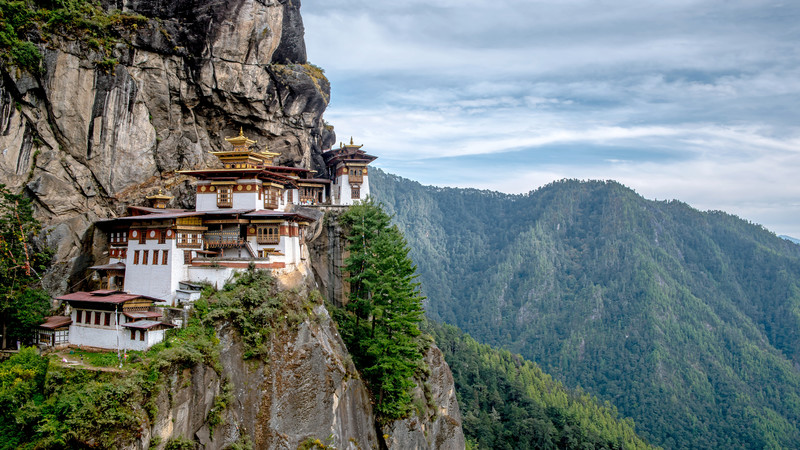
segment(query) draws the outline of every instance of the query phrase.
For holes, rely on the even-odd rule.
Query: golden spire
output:
[[[242,127],[240,127],[240,131],[239,135],[235,137],[225,138],[226,141],[232,144],[234,148],[241,147],[246,147],[252,145],[257,141],[251,140],[244,136]]]
[[[350,144],[350,145],[354,145],[354,141],[352,136],[351,135]]]

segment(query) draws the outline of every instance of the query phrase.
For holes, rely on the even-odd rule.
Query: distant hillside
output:
[[[501,346],[539,363],[544,370],[570,386],[579,386],[615,404],[623,415],[633,417],[650,442],[670,448],[780,447],[800,449],[800,248],[758,226],[721,212],[700,212],[680,202],[651,202],[616,182],[558,181],[526,195],[508,195],[486,191],[429,187],[375,170],[370,173],[374,194],[389,207],[409,241],[428,302],[428,316],[457,325],[484,343]]]
[[[780,238],[793,242],[793,243],[800,244],[800,239],[795,238],[787,235],[779,235]]]
[[[428,321],[425,329],[433,335],[453,373],[465,434],[473,448],[490,449],[562,448],[567,449],[653,449],[636,434],[633,422],[629,419],[620,419],[615,409],[607,404],[602,404],[586,393],[570,391],[542,371],[539,366],[507,351],[480,344],[455,327]]]

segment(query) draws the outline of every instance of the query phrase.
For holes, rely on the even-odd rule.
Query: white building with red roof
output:
[[[175,326],[161,321],[162,314],[154,309],[154,303],[160,299],[110,290],[97,290],[89,292],[75,292],[56,298],[68,304],[70,308],[68,339],[70,345],[91,347],[112,350],[146,350],[164,339],[165,331]],[[61,322],[67,321],[61,318]]]
[[[292,271],[305,262],[309,254],[305,246],[305,229],[315,219],[295,211],[295,206],[348,205],[369,194],[367,164],[375,159],[353,144],[323,153],[332,179],[314,177],[308,169],[275,165],[274,158],[279,154],[252,149],[255,142],[245,137],[240,130],[239,136],[225,139],[232,145],[232,149],[212,152],[223,163],[221,168],[184,171],[180,173],[197,178],[195,210],[167,209],[170,197],[161,193],[148,197],[153,203],[152,207],[131,206],[128,216],[102,222],[100,228],[107,231],[109,238],[109,262],[92,267],[106,277],[108,289],[139,293],[174,306],[183,301],[190,301],[198,296],[185,287],[205,283],[221,287],[232,277],[233,273],[251,266],[276,271]]]

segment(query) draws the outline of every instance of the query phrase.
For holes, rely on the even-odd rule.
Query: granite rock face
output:
[[[328,81],[319,69],[307,63],[299,0],[222,0],[192,1],[129,0],[103,2],[105,7],[143,15],[150,19],[133,33],[128,45],[118,44],[112,54],[119,63],[110,68],[94,63],[105,58],[78,42],[53,37],[39,49],[43,55],[42,72],[34,75],[14,67],[0,67],[0,181],[16,191],[25,190],[35,201],[37,215],[49,231],[47,241],[56,246],[57,267],[47,276],[46,285],[53,293],[62,293],[83,277],[91,258],[81,257],[80,249],[92,242],[92,222],[121,214],[127,204],[142,204],[145,196],[163,188],[175,195],[174,206],[191,206],[185,195],[189,180],[174,173],[179,170],[215,165],[217,160],[207,151],[225,146],[224,138],[243,130],[251,138],[281,154],[277,162],[323,171],[320,152],[334,143],[336,137],[321,117],[331,96]]]
[[[292,450],[314,440],[336,449],[386,449],[390,450],[429,449],[463,449],[465,445],[452,376],[438,348],[431,346],[424,360],[432,372],[425,379],[417,380],[414,402],[423,402],[427,394],[433,403],[407,419],[396,421],[382,428],[378,436],[370,397],[325,307],[318,304],[307,319],[296,325],[277,329],[272,335],[268,357],[253,361],[245,361],[243,344],[229,324],[217,329],[221,347],[221,373],[203,364],[173,372],[168,379],[168,389],[162,390],[155,402],[158,411],[153,421],[142,425],[141,437],[125,447],[129,449],[163,448],[171,440],[181,437],[196,441],[203,449],[223,449],[236,442],[250,441],[255,448]],[[221,423],[211,430],[207,419],[226,382],[231,385],[232,401],[221,415]]]

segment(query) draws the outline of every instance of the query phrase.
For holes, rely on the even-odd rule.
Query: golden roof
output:
[[[151,200],[169,200],[173,198],[173,196],[165,195],[163,194],[163,190],[161,189],[160,188],[158,194],[150,195],[152,196],[147,196],[146,199]]]
[[[346,145],[340,142],[340,148],[355,148],[359,149],[363,147],[363,143],[362,145],[355,145],[354,142],[352,135],[350,141],[349,145]]]
[[[257,141],[251,140],[244,136],[242,128],[240,126],[240,134],[235,137],[225,138],[226,141],[230,143],[235,147],[254,145]]]

